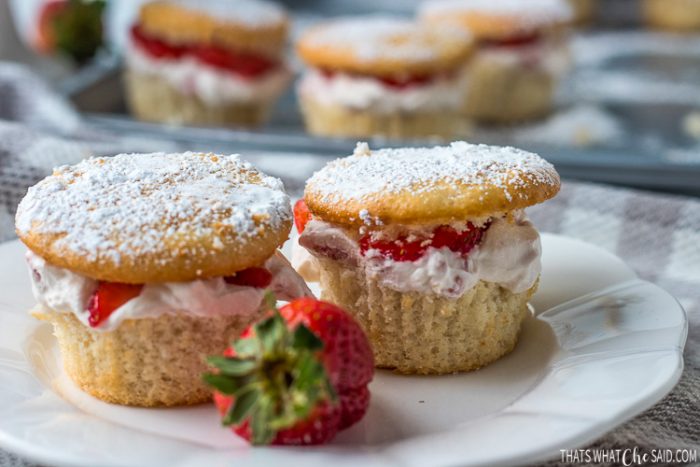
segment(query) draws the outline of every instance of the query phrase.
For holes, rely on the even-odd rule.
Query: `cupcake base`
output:
[[[643,10],[647,23],[654,27],[667,30],[683,32],[700,30],[700,3],[695,0],[643,0]]]
[[[351,269],[336,261],[325,258],[318,258],[322,299],[337,304],[352,314],[368,335],[374,351],[376,366],[393,369],[400,373],[411,374],[440,374],[469,371],[483,367],[510,352],[516,345],[522,322],[528,314],[527,302],[537,288],[536,284],[526,292],[515,294],[493,283],[481,282],[455,301],[438,296],[397,292],[380,284],[377,279],[365,276],[362,269]]]
[[[221,103],[214,106],[205,103],[195,96],[185,95],[171,85],[163,78],[153,75],[131,72],[126,72],[124,76],[127,101],[131,112],[140,120],[181,125],[186,124],[206,126],[229,126],[256,127],[261,125],[267,120],[272,104],[266,101]]]
[[[124,321],[116,330],[107,332],[96,331],[84,325],[71,313],[50,313],[34,315],[51,322],[59,345],[65,370],[69,377],[83,390],[93,396],[108,402],[124,405],[148,407],[191,405],[210,401],[212,391],[203,384],[201,374],[208,369],[204,357],[214,354],[220,354],[249,322],[238,316],[222,316],[211,318],[200,318],[182,314],[173,316],[165,315],[157,318]]]
[[[596,15],[598,7],[598,0],[568,0],[568,1],[573,13],[572,21],[575,25],[582,26],[590,24]]]
[[[378,136],[395,139],[435,138],[446,139],[469,135],[471,127],[468,121],[461,117],[456,112],[450,111],[375,113],[368,110],[346,108],[341,106],[331,106],[319,103],[312,99],[300,96],[300,104],[306,127],[309,133],[320,136],[337,137],[355,137],[360,138]]]
[[[540,118],[550,113],[552,109],[555,86],[555,77],[549,72],[540,68],[523,66],[523,65],[476,55],[469,67],[463,109],[464,115],[476,121],[487,123],[512,123]]]

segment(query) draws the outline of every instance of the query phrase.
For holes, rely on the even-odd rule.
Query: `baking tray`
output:
[[[574,70],[561,85],[556,113],[545,120],[520,126],[476,128],[470,141],[516,146],[535,151],[554,163],[564,177],[700,196],[700,36],[680,36],[631,29],[615,32],[594,31],[576,34],[572,39]],[[60,90],[75,102],[89,124],[98,129],[147,138],[175,140],[180,146],[229,152],[261,151],[334,157],[350,154],[356,140],[333,139],[312,137],[305,133],[292,87],[278,102],[267,125],[256,131],[216,128],[174,127],[135,121],[126,112],[120,80],[121,66],[117,56],[106,56],[60,85]],[[375,138],[370,140],[374,147],[435,144],[435,141],[389,141]],[[297,24],[309,24],[321,16],[302,16]]]

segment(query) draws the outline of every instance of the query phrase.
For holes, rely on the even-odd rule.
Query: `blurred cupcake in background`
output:
[[[584,26],[591,23],[597,14],[598,8],[598,0],[567,0],[572,10],[572,23],[579,26]]]
[[[459,116],[463,74],[461,70],[472,49],[472,41],[467,33],[457,28],[433,28],[406,20],[385,15],[336,19],[310,29],[297,42],[297,51],[308,67],[297,88],[302,112],[309,132],[319,136],[413,138],[436,137],[448,138],[468,131]]]
[[[526,2],[518,0],[429,0],[420,5],[419,16],[424,22],[441,28],[447,25],[457,25],[474,35],[476,42],[476,51],[466,70],[465,89],[462,110],[465,115],[480,122],[499,123],[509,123],[538,118],[546,115],[552,110],[554,91],[559,80],[569,67],[569,53],[565,30],[572,17],[571,8],[565,0],[530,0]]]
[[[129,105],[136,117],[143,120],[181,124],[209,125],[258,126],[264,122],[273,104],[289,84],[291,74],[283,58],[284,46],[287,38],[288,20],[285,11],[279,6],[259,0],[210,0],[203,2],[192,0],[153,1],[142,6],[136,24],[132,27],[130,41],[126,53],[127,72],[125,78]]]
[[[696,31],[700,30],[700,0],[643,0],[642,4],[644,16],[648,24],[654,27],[674,31],[683,32]]]

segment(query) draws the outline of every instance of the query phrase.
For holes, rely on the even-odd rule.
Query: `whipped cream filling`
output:
[[[300,245],[298,239],[292,243],[291,265],[299,274],[304,279],[309,282],[317,282],[320,280],[320,276],[318,266],[315,261],[315,257],[305,248]]]
[[[425,254],[416,261],[397,261],[381,256],[378,251],[370,249],[362,255],[356,239],[347,231],[341,227],[317,220],[309,221],[298,242],[314,256],[328,258],[345,263],[349,267],[363,268],[366,274],[377,279],[385,286],[401,292],[418,292],[426,294],[434,294],[453,299],[459,298],[481,281],[494,283],[514,293],[524,292],[534,285],[541,271],[541,248],[539,234],[530,221],[519,214],[510,220],[503,218],[494,218],[479,244],[470,252],[466,259],[447,248],[428,248]],[[314,261],[308,261],[307,267],[315,266]]]
[[[542,39],[532,44],[517,46],[505,46],[483,45],[478,48],[473,58],[474,62],[496,62],[504,65],[531,68],[543,71],[555,78],[560,78],[571,68],[571,59],[568,47],[565,42],[548,39]]]
[[[291,79],[291,71],[286,67],[281,67],[253,79],[243,77],[234,73],[219,69],[202,62],[191,56],[186,56],[180,59],[158,58],[149,55],[136,44],[130,43],[125,52],[126,63],[129,69],[140,73],[157,76],[165,79],[176,89],[186,95],[195,96],[207,104],[213,106],[221,105],[232,102],[240,102],[245,103],[274,100],[283,93]]]
[[[404,88],[396,88],[384,84],[379,80],[372,77],[359,76],[342,73],[336,73],[331,76],[325,75],[317,69],[309,69],[298,84],[298,93],[302,96],[308,98],[325,105],[336,105],[353,109],[370,110],[380,113],[388,113],[400,111],[408,111],[458,109],[460,104],[459,99],[454,98],[461,93],[461,80],[466,76],[462,73],[457,73],[455,77],[450,76],[440,77],[427,83],[408,86]]]
[[[124,320],[156,318],[162,315],[187,314],[200,317],[210,317],[229,314],[252,316],[258,312],[266,290],[272,290],[280,300],[290,300],[304,296],[312,296],[311,292],[281,253],[278,252],[267,260],[264,266],[272,275],[272,283],[265,289],[226,283],[222,277],[182,282],[146,284],[139,295],[117,309],[96,329],[104,331],[115,330]],[[42,307],[48,312],[73,313],[84,325],[89,326],[88,304],[91,296],[97,287],[97,281],[66,269],[54,266],[29,250],[27,259],[31,272],[33,294]]]

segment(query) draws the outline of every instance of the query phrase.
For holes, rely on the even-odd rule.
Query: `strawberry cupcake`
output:
[[[353,155],[330,163],[309,179],[303,197],[310,213],[298,242],[312,254],[319,273],[323,299],[335,303],[354,315],[371,339],[377,365],[410,374],[438,374],[474,370],[497,359],[515,348],[522,322],[528,312],[528,300],[536,290],[541,267],[539,235],[522,210],[553,197],[559,190],[560,180],[553,166],[534,154],[512,148],[477,145],[459,142],[443,147],[370,150],[366,144],[359,144]]]
[[[700,30],[700,0],[643,0],[642,3],[643,14],[647,23],[653,27],[665,30],[680,32],[692,32]]]
[[[221,352],[249,323],[259,318],[265,290],[273,290],[281,300],[310,295],[308,288],[276,248],[286,240],[291,226],[291,208],[280,181],[262,174],[239,157],[197,153],[171,154],[122,154],[111,158],[91,158],[73,166],[58,167],[53,174],[31,188],[17,209],[16,232],[29,249],[27,256],[37,305],[32,314],[53,324],[67,375],[80,387],[93,396],[112,403],[140,406],[171,406],[207,402],[211,394],[199,377],[206,368],[204,356]]]
[[[323,136],[358,137],[381,136],[395,138],[443,137],[447,138],[466,131],[459,117],[459,96],[462,87],[460,70],[471,50],[471,41],[468,35],[456,28],[431,28],[406,20],[392,17],[371,16],[337,19],[313,28],[305,33],[297,43],[297,51],[308,68],[298,85],[297,91],[306,126],[310,133]]]
[[[515,122],[544,116],[551,111],[556,84],[569,67],[568,45],[564,32],[566,24],[572,19],[571,9],[566,0],[498,0],[428,0],[420,7],[419,16],[424,22],[438,27],[457,26],[473,34],[476,42],[476,51],[466,70],[463,106],[462,110],[465,115],[480,122],[503,123]]]
[[[572,10],[572,16],[571,20],[572,24],[579,26],[584,26],[591,23],[597,15],[599,4],[598,5],[599,0],[567,0]]]
[[[255,126],[264,122],[273,104],[290,83],[291,74],[283,58],[288,23],[286,14],[279,6],[259,0],[209,0],[201,2],[192,0],[163,0],[148,3],[142,6],[136,23],[131,30],[130,42],[126,51],[126,89],[129,106],[136,117],[144,120],[177,124]]]

